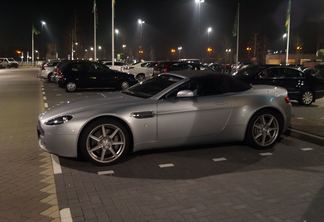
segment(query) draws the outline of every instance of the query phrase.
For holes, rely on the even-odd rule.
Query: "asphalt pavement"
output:
[[[69,93],[53,84],[36,78],[37,70],[32,69],[0,70],[0,131],[0,155],[1,177],[0,221],[59,221],[56,212],[60,213],[62,221],[198,221],[237,222],[241,221],[306,222],[322,222],[324,217],[324,147],[285,135],[271,150],[259,151],[239,143],[219,144],[213,146],[187,147],[176,149],[159,150],[134,153],[121,163],[108,167],[99,167],[92,164],[74,159],[50,157],[38,148],[35,128],[38,115],[44,107],[49,109],[70,100],[83,99],[94,95],[103,93],[109,96],[110,91],[84,91]],[[310,112],[304,118],[322,116],[317,110],[308,110],[316,107],[300,107],[294,105],[294,115]],[[52,180],[52,184],[43,184]]]

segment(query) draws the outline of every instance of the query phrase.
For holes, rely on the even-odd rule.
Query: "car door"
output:
[[[85,88],[95,88],[100,87],[100,82],[98,78],[98,76],[96,72],[96,68],[93,63],[89,62],[79,62],[78,71],[78,75],[79,81],[81,86]]]
[[[218,140],[217,136],[222,132],[231,114],[232,105],[229,99],[214,90],[217,83],[211,79],[205,79],[202,84],[193,82],[186,83],[174,91],[172,96],[167,96],[159,101],[157,106],[158,136],[158,141],[167,141],[175,145],[181,145],[198,142],[213,142]],[[176,93],[184,89],[193,91],[197,93],[197,96],[190,98],[177,98]]]
[[[118,76],[118,72],[109,68],[105,66],[100,64],[96,64],[96,70],[98,78],[100,81],[101,87],[106,88],[115,88],[118,83],[119,79]]]
[[[309,87],[307,86],[306,86],[305,77],[303,73],[295,69],[289,68],[284,68],[284,82],[281,86],[287,89],[288,92],[290,97],[293,98],[299,98],[299,96],[301,92],[304,88],[305,87]]]

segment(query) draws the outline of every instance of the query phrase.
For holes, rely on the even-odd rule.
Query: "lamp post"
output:
[[[39,30],[38,32],[33,24],[32,27],[32,51],[31,49],[32,53],[32,63],[33,67],[35,63],[35,35],[38,35],[39,34]],[[42,27],[43,29],[46,25],[46,22],[42,20],[41,22],[40,20]]]
[[[195,3],[198,8],[198,33],[199,37],[198,39],[200,40],[198,40],[200,47],[202,43],[201,40],[201,5],[206,1],[204,0],[195,0]],[[202,57],[202,53],[198,53],[200,54],[200,57]]]
[[[139,26],[140,26],[140,48],[144,47],[143,46],[143,26],[145,23],[145,21],[141,19],[137,19],[139,20],[137,21]]]
[[[183,49],[182,45],[181,47],[180,45],[178,48],[178,58],[180,61],[181,57],[181,53]]]
[[[210,34],[213,30],[212,27],[208,27],[207,30],[208,39],[208,43],[209,45],[210,38]]]

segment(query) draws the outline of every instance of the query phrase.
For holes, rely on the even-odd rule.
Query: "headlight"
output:
[[[58,125],[63,124],[67,122],[73,118],[72,116],[68,115],[64,116],[57,117],[46,122],[45,121],[45,125]]]

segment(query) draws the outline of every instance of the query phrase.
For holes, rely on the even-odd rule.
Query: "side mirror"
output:
[[[182,90],[177,93],[177,98],[191,98],[195,96],[195,93],[193,91],[189,90]]]

